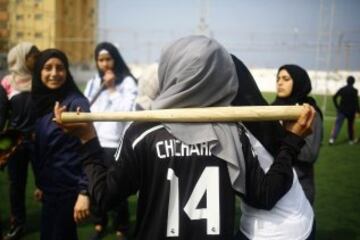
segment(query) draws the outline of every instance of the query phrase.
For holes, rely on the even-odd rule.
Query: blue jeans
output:
[[[339,133],[343,123],[346,118],[348,122],[348,134],[349,140],[354,140],[354,124],[355,114],[351,115],[348,116],[339,111],[338,110],[336,120],[331,134],[331,138],[336,139]]]

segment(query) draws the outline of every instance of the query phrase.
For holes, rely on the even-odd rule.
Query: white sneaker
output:
[[[335,140],[332,138],[329,139],[329,143],[330,145],[334,144]]]
[[[358,142],[358,141],[357,137],[356,139],[352,140],[349,141],[349,144],[352,145]]]

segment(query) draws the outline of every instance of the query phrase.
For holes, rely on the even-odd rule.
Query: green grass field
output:
[[[331,99],[328,99],[328,108],[324,122],[325,132],[324,139],[319,158],[316,164],[316,185],[317,191],[315,207],[315,211],[317,223],[317,239],[322,240],[360,240],[360,144],[350,145],[347,142],[346,126],[343,126],[336,145],[328,146],[327,142],[332,125],[334,121],[335,112],[332,105]],[[34,183],[31,171],[29,177],[27,191],[27,226],[25,240],[35,240],[39,239],[40,204],[35,201],[32,194],[34,189]],[[7,225],[9,213],[7,178],[6,172],[0,172],[0,209],[2,221]],[[78,226],[78,231],[80,239],[86,239],[92,231],[92,225],[88,221]],[[135,209],[136,201],[135,197],[130,197],[130,203],[132,224],[135,220]],[[360,134],[360,120],[356,121],[356,133]],[[110,232],[105,239],[114,239],[114,233]],[[267,99],[272,99],[273,94],[266,94]],[[318,98],[321,106],[322,96]]]

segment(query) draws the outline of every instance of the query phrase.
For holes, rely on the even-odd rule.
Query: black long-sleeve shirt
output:
[[[354,116],[356,112],[360,112],[359,106],[358,91],[351,85],[346,85],[346,86],[339,89],[333,97],[333,101],[336,108],[337,109],[341,112],[347,116]],[[340,103],[338,103],[338,99],[340,96]]]
[[[115,205],[118,201],[138,192],[137,220],[135,234],[137,239],[204,239],[232,239],[234,227],[234,197],[236,193],[232,188],[229,178],[226,162],[212,155],[210,143],[187,145],[174,138],[161,124],[151,123],[134,123],[128,128],[116,156],[117,161],[110,169],[106,169],[101,159],[103,154],[97,139],[93,139],[81,147],[80,151],[84,162],[84,169],[89,179],[89,189],[92,199],[104,209],[108,209]],[[302,143],[300,139],[294,135],[288,135],[284,140],[277,158],[269,171],[265,174],[252,151],[249,141],[242,130],[240,136],[246,161],[246,201],[252,205],[261,208],[271,208],[289,189],[293,180],[293,176],[291,163],[296,156]]]
[[[282,197],[291,188],[293,181],[293,173],[292,166],[301,148],[304,144],[304,140],[296,135],[288,132],[282,141],[281,146],[276,157],[275,156],[274,161],[269,170],[265,173],[253,151],[250,144],[249,140],[245,134],[241,134],[240,137],[242,144],[246,167],[246,193],[243,197],[245,202],[250,206],[261,209],[270,210]]]
[[[1,83],[0,92],[0,130],[3,130],[5,126],[5,122],[8,121],[8,128],[14,129],[21,132],[23,134],[29,134],[33,131],[35,122],[34,109],[32,102],[31,95],[30,91],[18,91],[12,88],[6,92]]]
[[[5,128],[6,120],[7,120],[9,104],[8,99],[6,93],[6,92],[0,83],[0,131],[1,131]]]

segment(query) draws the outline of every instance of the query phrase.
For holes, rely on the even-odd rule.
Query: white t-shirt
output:
[[[295,171],[293,170],[294,174],[293,183],[290,189],[276,204],[272,209],[268,211],[251,207],[242,201],[241,206],[242,215],[240,222],[240,231],[248,238],[254,240],[305,240],[310,234],[313,226],[314,216],[314,212],[302,189]],[[267,172],[273,162],[273,157],[249,131],[245,131],[249,138],[255,154],[257,155],[260,165],[265,172]]]
[[[116,86],[116,92],[109,92],[107,89],[103,90],[99,96],[90,108],[91,112],[108,112],[129,111],[133,111],[135,106],[135,100],[137,96],[138,90],[135,80],[132,77],[128,76],[123,79],[121,83]],[[119,143],[120,138],[122,135],[124,130],[129,122],[95,122],[94,124],[100,143],[102,147],[111,148],[117,148]],[[91,101],[100,88],[101,84],[101,78],[97,75],[88,82],[84,92],[84,95]]]

